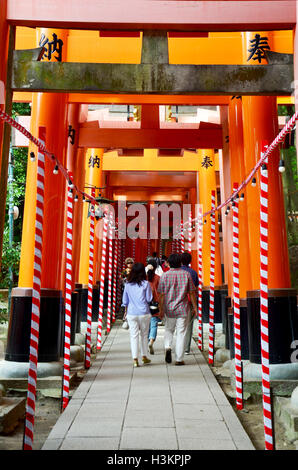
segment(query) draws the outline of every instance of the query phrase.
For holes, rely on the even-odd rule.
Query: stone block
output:
[[[298,440],[298,410],[291,407],[291,403],[289,398],[280,397],[276,397],[275,401],[275,414],[277,418],[284,427],[285,429],[287,440],[288,438],[290,442],[294,442]]]
[[[0,434],[6,435],[11,433],[15,428],[18,424],[20,419],[24,418],[25,411],[26,399],[17,397],[4,397],[0,399]]]

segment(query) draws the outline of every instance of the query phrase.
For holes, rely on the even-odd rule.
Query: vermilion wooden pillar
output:
[[[78,146],[77,146],[79,126],[80,105],[71,103],[68,106],[67,125],[68,133],[67,144],[66,167],[73,175],[74,182],[78,186],[80,190],[84,190],[81,184],[81,175],[84,174],[84,159],[82,162],[81,152],[78,152]],[[75,273],[79,258],[79,254],[77,251],[77,245],[76,240],[80,235],[80,227],[76,226],[83,205],[80,197],[79,203],[73,204],[73,230],[72,241],[73,247],[72,254],[73,252],[72,261],[72,290],[73,290],[76,278]],[[64,243],[63,252],[63,259],[61,275],[61,283],[63,287],[63,293],[65,290],[65,265],[66,267],[65,258],[66,246]],[[65,239],[66,235],[67,193],[66,195],[64,225],[64,234],[63,238]]]
[[[204,162],[205,166],[200,165],[199,178],[199,198],[200,202],[203,206],[203,214],[211,209],[211,191],[216,189],[216,180],[214,164],[214,149],[198,149],[198,157],[201,163]],[[204,286],[210,286],[210,215],[204,218],[206,221],[203,226],[203,282]],[[216,249],[215,254],[216,258],[215,277],[215,286],[220,286],[222,283],[220,254],[219,243],[219,239],[217,235],[216,242]],[[217,213],[216,215],[216,226],[217,224]]]
[[[219,151],[219,162],[220,184],[221,201],[223,202],[230,196],[231,192],[230,158],[231,160],[229,141],[229,132],[228,107],[224,107],[222,106],[220,110],[222,129],[223,127],[223,149]],[[223,252],[224,274],[225,285],[228,287],[228,295],[232,296],[232,217],[225,217],[226,205],[221,211],[221,219],[223,243]]]
[[[80,306],[81,320],[86,321],[87,315],[87,299],[89,276],[89,249],[90,227],[90,217],[88,217],[89,206],[89,202],[84,202],[81,219],[82,228],[81,233],[80,256],[78,281],[75,287],[80,294]],[[96,148],[88,148],[85,154],[85,177],[83,185],[84,191],[91,196],[91,192],[90,185],[97,188],[102,187],[102,158],[104,150]],[[92,316],[94,322],[98,320],[98,306],[99,286],[98,286],[100,270],[102,222],[100,220],[95,222],[94,253],[93,278],[93,312]],[[99,196],[99,189],[95,190],[95,197]]]
[[[244,162],[242,108],[242,103],[241,99],[231,99],[229,105],[229,137],[230,159],[230,195],[233,191],[233,187],[234,183],[240,184],[245,178],[246,174]],[[246,291],[252,289],[252,285],[250,261],[247,255],[249,250],[247,210],[247,201],[246,198],[239,203],[238,215],[239,219],[239,264],[241,267],[239,274],[240,299],[246,299]],[[232,209],[228,217],[232,219]]]
[[[63,261],[64,233],[64,218],[66,181],[61,173],[53,174],[54,162],[46,156],[45,161],[45,174],[42,263],[41,282],[40,340],[39,362],[46,362],[57,361],[61,354],[61,335],[63,306],[61,274]],[[24,362],[28,356],[29,331],[31,306],[30,301],[32,295],[33,273],[36,182],[36,163],[28,159],[26,190],[19,278],[19,287],[13,291],[10,322],[17,323],[18,327],[11,327],[7,347],[6,359],[14,361]],[[59,160],[62,165],[66,166],[67,126],[67,94],[39,93],[34,95],[32,102],[31,129],[34,136],[42,135],[47,149]],[[37,46],[43,36],[51,41],[55,34],[63,44],[61,52],[61,61],[66,60],[68,30],[37,30]],[[30,144],[29,151],[34,151],[37,158],[37,149]],[[18,331],[22,331],[22,338],[18,338]],[[50,60],[56,60],[54,53]]]
[[[197,252],[197,246],[196,233],[195,229],[192,230],[193,234],[193,238],[192,249],[191,256],[192,254],[192,260],[191,264],[192,268],[198,271]],[[193,219],[197,216],[196,209],[198,203],[197,200],[197,193],[196,188],[191,188],[190,191],[190,199],[192,215],[192,219]],[[195,226],[194,223],[191,225]]]
[[[269,342],[269,364],[286,364],[291,363],[291,343],[297,335],[298,329],[296,298],[297,293],[295,289],[290,289],[290,276],[282,178],[279,172],[279,149],[277,149],[268,157],[268,284],[268,320]],[[245,194],[247,201],[247,207],[249,242],[248,256],[250,260],[252,279],[252,289],[247,292],[247,310],[249,349],[249,360],[253,363],[261,364],[260,313],[260,179],[259,171],[256,177],[257,184],[254,188],[251,183],[246,187]],[[249,173],[261,156],[262,147],[264,142],[270,144],[279,133],[276,97],[242,96],[245,174]],[[270,34],[260,32],[261,37],[267,37],[270,45]],[[247,33],[245,38],[254,37],[256,33]]]
[[[91,191],[88,186],[102,187],[102,161],[103,149],[87,149],[85,157],[85,192],[91,195]],[[86,285],[88,284],[89,272],[89,244],[90,218],[87,217],[88,213],[89,204],[87,201],[84,205],[82,220],[82,230],[81,243],[80,260],[79,279],[79,283]],[[99,270],[98,263],[99,259],[98,254],[98,244],[99,240],[97,236],[95,236],[94,257],[94,277],[93,281],[94,283],[98,280]],[[95,194],[98,198],[99,191],[97,188]]]
[[[269,225],[268,229],[269,243],[269,271],[268,288],[290,288],[290,277],[284,203],[282,183],[282,177],[278,170],[280,156],[278,148],[270,156],[268,164],[269,192]],[[243,108],[243,127],[245,174],[249,173],[261,156],[262,142],[266,140],[269,145],[279,133],[276,97],[252,96],[243,96],[242,100]],[[250,183],[246,189],[249,235],[249,249],[253,289],[259,289],[260,275],[259,268],[260,264],[259,257],[260,248],[259,237],[260,208],[259,195],[259,176],[257,176],[257,186],[253,188]],[[243,58],[247,57],[249,44],[256,33],[243,33]],[[260,32],[261,37],[268,37],[268,42],[270,47],[271,32]]]
[[[202,206],[203,213],[208,212],[211,208],[211,191],[216,189],[216,183],[214,149],[198,149],[198,157],[200,162],[199,179],[199,201]],[[203,218],[203,244],[202,253],[203,275],[202,301],[203,317],[203,322],[208,324],[209,320],[210,268],[210,252],[211,230],[211,222],[210,215]],[[216,211],[215,218],[215,228],[216,232],[215,243],[215,265],[214,280],[215,284],[214,295],[214,323],[222,323],[221,291],[222,285],[221,262],[218,225],[218,215]]]
[[[270,288],[290,287],[290,277],[284,203],[281,175],[278,170],[279,160],[279,151],[275,150],[270,156],[268,164],[269,218],[268,234],[269,238],[269,271],[268,284]],[[261,144],[264,140],[271,144],[278,132],[278,127],[276,97],[243,97],[244,149],[246,174],[254,166],[261,156]],[[251,264],[253,289],[259,289],[260,275],[259,268],[260,264],[259,257],[260,248],[259,233],[260,216],[259,211],[259,176],[257,176],[257,186],[248,185],[245,192],[247,198],[250,256]]]

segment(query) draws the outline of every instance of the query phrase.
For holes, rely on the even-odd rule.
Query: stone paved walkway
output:
[[[68,406],[53,428],[43,446],[43,450],[205,450],[253,450],[254,447],[201,353],[193,342],[191,355],[185,357],[185,366],[180,367],[164,362],[163,339],[164,327],[159,327],[155,348],[155,354],[150,356],[151,364],[133,368],[130,353],[129,332],[115,325],[105,342],[103,348],[75,392]]]

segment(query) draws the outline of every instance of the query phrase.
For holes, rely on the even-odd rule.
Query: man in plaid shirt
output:
[[[185,336],[188,324],[191,319],[191,303],[193,306],[193,314],[197,316],[196,289],[190,275],[187,271],[181,269],[181,258],[179,254],[170,254],[168,261],[170,266],[170,270],[164,273],[161,277],[159,282],[158,291],[160,295],[160,317],[165,316],[165,332],[164,336],[165,354],[165,359],[169,364],[172,360],[171,352],[174,332],[176,328],[176,365],[185,365],[183,360]]]

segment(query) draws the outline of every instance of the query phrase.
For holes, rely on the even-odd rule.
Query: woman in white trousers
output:
[[[138,358],[139,354],[139,345],[143,364],[147,364],[151,362],[147,357],[148,343],[148,334],[151,317],[149,305],[153,297],[150,285],[146,279],[145,266],[141,263],[135,263],[132,267],[130,274],[128,275],[123,294],[122,301],[122,305],[126,307],[126,316],[129,326],[131,349],[134,367],[139,367],[139,362]]]

